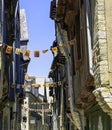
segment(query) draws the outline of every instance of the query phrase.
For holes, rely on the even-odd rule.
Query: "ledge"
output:
[[[102,87],[95,89],[93,92],[94,96],[95,94],[96,100],[104,112],[106,112],[112,119],[112,88],[110,87]]]

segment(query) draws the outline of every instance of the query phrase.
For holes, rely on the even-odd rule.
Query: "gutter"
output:
[[[86,22],[87,36],[88,49],[89,63],[89,72],[93,77],[93,69],[92,56],[92,46],[91,43],[92,45],[91,38],[90,26],[89,19],[89,15],[90,9],[89,4],[89,0],[86,0]]]

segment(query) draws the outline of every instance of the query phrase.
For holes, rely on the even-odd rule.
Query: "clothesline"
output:
[[[61,43],[57,46],[53,47],[50,48],[52,49],[47,49],[49,48],[41,50],[43,54],[44,53],[45,53],[49,51],[50,50],[54,53],[58,52],[58,47],[65,47],[68,45],[65,43]],[[16,55],[20,55],[22,52],[24,56],[28,56],[29,58],[31,50],[27,49],[23,50],[20,48],[22,47],[18,48],[18,47],[14,49],[16,50],[14,50]],[[11,54],[13,49],[13,46],[9,45],[5,43],[0,42],[0,46],[6,49],[6,51],[5,49],[6,54]],[[34,52],[34,57],[39,57],[40,55],[40,50],[36,50],[32,51]],[[70,41],[67,42],[71,45],[74,45],[75,41],[74,39]]]
[[[62,84],[61,81],[57,81],[59,82],[47,83],[42,84],[44,85],[38,84],[33,84],[29,85],[23,84],[12,84],[12,88],[15,88],[17,85],[17,88],[20,88],[20,86],[23,88],[28,88],[30,86],[35,88],[46,87],[58,87]]]
[[[26,107],[23,106],[23,109],[24,107],[25,111],[29,111],[40,112],[52,112],[52,109],[37,109]]]

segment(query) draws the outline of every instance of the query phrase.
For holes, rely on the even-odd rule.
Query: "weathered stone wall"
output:
[[[107,85],[109,83],[108,80],[109,82],[108,75],[108,67],[107,50],[107,41],[106,26],[105,9],[105,5],[104,0],[96,0],[95,8],[94,12],[95,11],[93,15],[94,15],[93,23],[94,25],[93,24],[94,29],[92,30],[94,30],[93,35],[93,57],[95,58],[94,69],[95,80],[96,88],[98,87]]]
[[[112,53],[111,55],[112,47],[111,39],[112,35],[112,23],[111,25],[112,19],[112,1],[110,0],[96,0],[96,4],[95,9],[96,10],[94,20],[94,36],[93,51],[96,58],[96,63],[94,66],[94,70],[96,87],[97,87],[95,91],[93,92],[96,97],[96,99],[103,110],[105,112],[112,118],[112,86],[111,88],[112,82],[112,73],[111,75],[112,69]]]
[[[111,55],[112,51],[112,42],[111,44],[112,40],[112,0],[105,0],[105,10],[106,24],[107,37],[108,49],[108,58],[109,72],[109,76],[110,86],[112,86],[112,53]]]

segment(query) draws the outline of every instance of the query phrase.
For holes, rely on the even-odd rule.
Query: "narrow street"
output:
[[[112,50],[111,38],[112,30],[112,0],[58,0],[51,0],[39,1],[11,0],[0,0],[0,91],[0,130],[112,130],[112,63],[112,58],[111,54]]]

